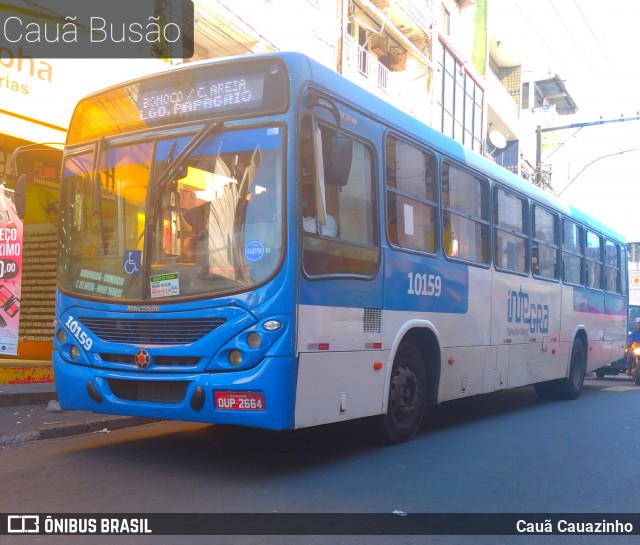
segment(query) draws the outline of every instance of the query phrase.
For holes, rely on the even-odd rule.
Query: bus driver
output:
[[[314,196],[314,186],[310,184],[303,184],[302,190],[303,229],[308,232],[330,237],[337,237],[337,223],[333,216],[327,213],[325,214],[326,220],[324,226],[317,220]]]

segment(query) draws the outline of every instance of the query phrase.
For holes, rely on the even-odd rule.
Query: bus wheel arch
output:
[[[379,438],[386,444],[398,444],[412,439],[419,429],[428,406],[437,403],[440,352],[437,340],[432,331],[427,328],[414,328],[406,333],[400,342],[394,355],[389,381],[389,387],[386,412],[378,417],[377,430]]]

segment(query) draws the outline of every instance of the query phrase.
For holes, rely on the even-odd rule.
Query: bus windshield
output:
[[[116,299],[139,300],[212,295],[230,291],[246,290],[265,280],[275,272],[283,251],[282,220],[283,201],[282,158],[282,131],[278,126],[247,129],[208,131],[208,136],[199,139],[193,132],[170,137],[111,145],[102,139],[94,149],[70,154],[65,159],[62,186],[59,277],[60,288],[80,295]]]

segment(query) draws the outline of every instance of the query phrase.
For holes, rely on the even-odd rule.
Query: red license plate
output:
[[[218,391],[215,394],[215,404],[217,409],[224,410],[257,411],[261,411],[265,410],[265,405],[264,394],[252,392]]]

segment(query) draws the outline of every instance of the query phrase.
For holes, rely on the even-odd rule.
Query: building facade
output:
[[[22,243],[22,279],[18,290],[20,313],[17,355],[3,352],[4,343],[0,343],[0,358],[28,360],[50,360],[54,325],[54,316],[57,244],[57,208],[59,188],[61,150],[65,140],[67,127],[76,102],[85,95],[124,79],[164,69],[168,64],[156,60],[118,62],[95,60],[44,59],[32,58],[20,48],[12,48],[5,45],[0,45],[0,180],[11,190],[18,174],[26,174],[26,201]]]
[[[242,0],[195,0],[195,55],[185,61],[293,49],[307,54],[464,145],[532,181],[536,181],[536,152],[535,127],[540,115],[560,115],[573,107],[560,77],[535,79],[532,72],[506,51],[502,35],[505,18],[495,17],[496,10],[506,9],[504,0]],[[42,152],[16,155],[19,172],[27,174],[27,200],[24,237],[24,272],[18,357],[25,359],[50,359],[53,330],[56,263],[56,232],[60,147],[75,104],[82,96],[113,83],[168,68],[169,63],[159,61],[39,60],[6,48],[0,51],[0,174],[16,177],[10,158],[15,151],[34,144],[45,144]]]

